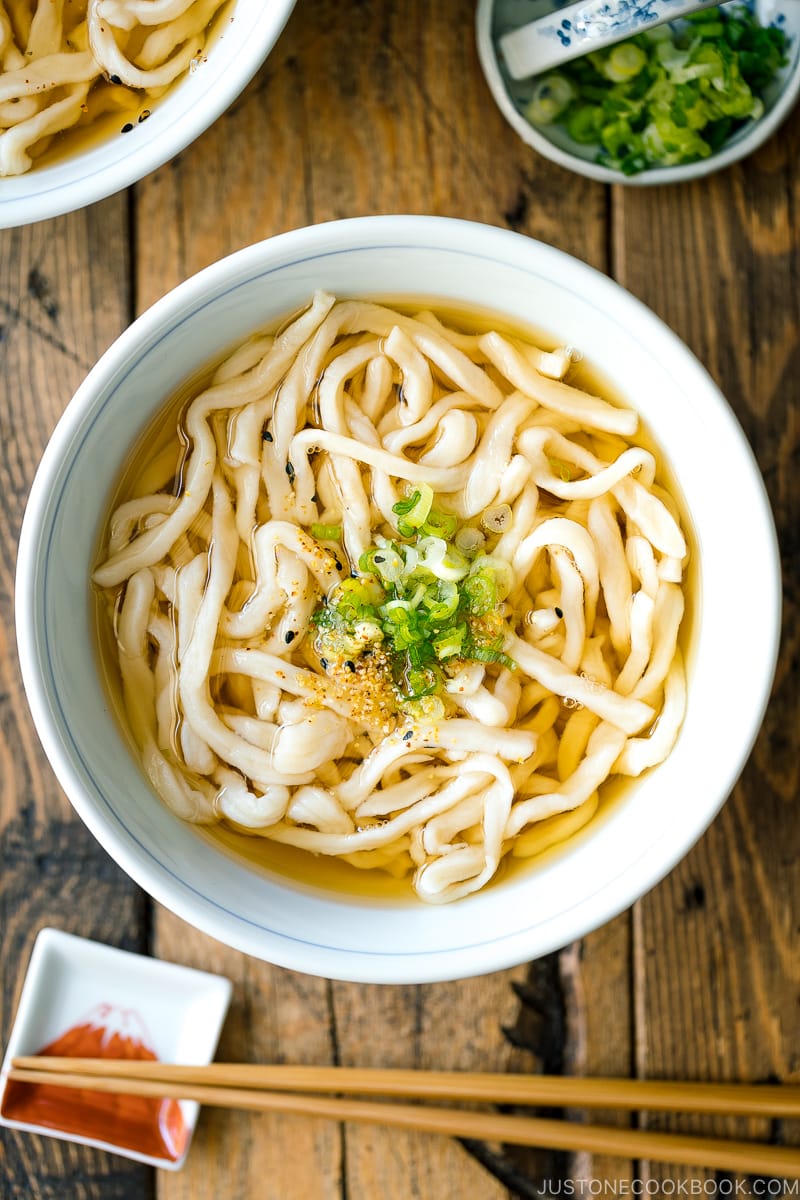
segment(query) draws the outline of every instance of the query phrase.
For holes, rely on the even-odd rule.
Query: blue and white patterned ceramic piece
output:
[[[512,79],[519,80],[553,69],[563,63],[590,51],[601,49],[642,31],[679,18],[684,15],[715,4],[719,0],[579,0],[498,37],[498,46],[505,68]]]
[[[678,182],[709,175],[749,155],[771,136],[791,110],[800,93],[800,4],[795,0],[751,0],[748,6],[754,10],[761,24],[782,27],[789,36],[788,62],[764,94],[764,113],[762,117],[743,126],[716,153],[701,161],[671,167],[653,168],[630,177],[594,161],[599,147],[576,143],[561,125],[533,127],[523,115],[533,92],[534,83],[530,78],[513,80],[499,51],[499,42],[504,35],[549,13],[564,13],[564,8],[552,4],[551,0],[478,0],[476,22],[478,52],[486,78],[495,100],[506,119],[524,140],[542,155],[571,170],[602,182],[641,186]]]

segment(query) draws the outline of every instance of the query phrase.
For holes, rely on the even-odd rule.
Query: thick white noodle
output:
[[[578,421],[582,426],[632,436],[636,431],[638,424],[637,414],[630,410],[618,408],[598,398],[541,373],[507,340],[493,331],[482,338],[480,344],[490,361],[519,391],[547,409]]]
[[[100,0],[97,7],[98,16],[119,29],[130,30],[137,24],[148,26],[159,24],[179,17],[190,7],[194,0]]]
[[[29,151],[36,143],[75,123],[79,119],[88,89],[88,84],[77,84],[63,88],[63,98],[56,100],[40,111],[10,128],[0,134],[0,177],[18,175],[28,170],[32,163]]]

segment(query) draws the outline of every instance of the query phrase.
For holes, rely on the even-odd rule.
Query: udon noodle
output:
[[[675,502],[657,481],[655,455],[637,442],[638,415],[570,385],[571,350],[544,351],[508,332],[464,332],[428,310],[414,314],[317,293],[309,307],[275,334],[256,335],[233,352],[181,413],[179,436],[152,458],[112,515],[95,581],[112,618],[126,712],[148,779],[167,805],[187,822],[213,823],[400,876],[411,875],[417,896],[432,902],[452,901],[486,885],[506,854],[530,856],[579,829],[595,814],[600,789],[613,777],[637,776],[669,755],[685,713],[684,671],[678,640],[687,549]]]
[[[201,56],[209,24],[225,0],[1,0],[0,17],[0,176],[20,175],[31,168],[35,157],[46,149],[54,135],[94,120],[107,111],[128,110],[139,100],[157,97]]]

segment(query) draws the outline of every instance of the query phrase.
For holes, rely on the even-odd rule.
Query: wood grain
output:
[[[358,0],[301,0],[271,57],[234,106],[196,143],[131,191],[80,214],[0,235],[0,607],[0,856],[0,943],[3,955],[2,1023],[9,1028],[35,931],[45,923],[226,974],[234,981],[234,1002],[219,1056],[235,1060],[562,1070],[574,1073],[734,1079],[800,1078],[797,1012],[800,826],[792,812],[798,793],[798,658],[800,651],[797,455],[800,378],[800,115],[748,162],[690,188],[608,190],[548,164],[525,147],[500,117],[480,73],[474,45],[472,0],[373,6]],[[13,647],[13,568],[24,501],[41,450],[75,385],[129,319],[199,268],[249,243],[311,222],[399,210],[457,216],[511,228],[561,247],[615,276],[665,318],[696,352],[725,391],[751,440],[775,510],[784,558],[786,595],[781,663],[762,735],[729,803],[696,848],[649,897],[581,942],[526,967],[475,980],[417,988],[357,987],[284,972],[221,946],[142,897],[75,821],[44,760],[23,699]],[[58,1142],[5,1134],[0,1169],[3,1196],[125,1200],[156,1195],[167,1200],[338,1200],[542,1197],[554,1189],[661,1184],[713,1180],[709,1171],[529,1152],[280,1117],[204,1111],[186,1169],[154,1176],[132,1163]],[[704,1132],[747,1131],[800,1142],[797,1128],[665,1118],[658,1125]],[[745,563],[731,583],[747,586]]]
[[[511,227],[563,247],[599,266],[605,265],[606,199],[604,188],[547,166],[526,148],[498,114],[481,74],[474,45],[472,3],[456,0],[434,6],[418,1],[400,6],[368,6],[353,0],[300,1],[273,55],[238,103],[177,160],[137,185],[137,307],[140,311],[180,280],[223,255],[268,236],[310,223],[371,213],[420,212],[463,217]]]
[[[796,882],[800,826],[792,814],[798,793],[798,570],[797,405],[800,398],[800,239],[795,219],[800,180],[797,156],[800,122],[797,115],[755,158],[702,184],[660,192],[625,192],[615,198],[613,262],[622,281],[669,322],[704,361],[726,395],[752,443],[769,492],[783,554],[785,601],[782,649],[773,693],[760,737],[733,795],[707,834],[665,882],[637,905],[634,950],[637,1070],[644,1075],[726,1079],[800,1079],[800,1029],[797,1022],[799,895]],[[797,1129],[694,1119],[664,1120],[661,1124],[704,1132],[730,1130],[797,1140]],[[705,1179],[712,1172],[651,1169],[653,1179]],[[746,587],[746,535],[743,530],[743,563],[732,567],[732,586]],[[714,475],[713,447],[709,447],[709,475]]]
[[[159,1172],[158,1196],[167,1200],[216,1200],[219,1196],[281,1200],[297,1197],[338,1196],[342,1171],[340,1131],[332,1124],[278,1114],[259,1114],[204,1110],[191,1154],[184,1170],[177,1174]],[[330,1004],[330,985],[327,981],[269,966],[223,946],[192,929],[166,910],[156,905],[154,952],[160,957],[225,974],[234,981],[234,997],[217,1056],[224,1061],[331,1063],[335,1061]]]
[[[25,704],[13,640],[13,581],[17,542],[26,498],[43,447],[62,410],[90,365],[128,323],[130,274],[127,247],[127,202],[120,196],[83,213],[0,235],[0,431],[2,435],[0,529],[0,763],[2,778],[0,801],[0,943],[4,966],[0,1010],[4,1042],[8,1036],[35,935],[48,924],[140,952],[147,946],[148,921],[146,899],[89,835],[60,792],[44,758]],[[47,1200],[68,1194],[78,1200],[120,1200],[152,1194],[151,1172],[138,1164],[66,1143],[2,1130],[2,1196]]]

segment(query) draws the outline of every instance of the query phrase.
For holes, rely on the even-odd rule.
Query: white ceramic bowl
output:
[[[577,938],[628,906],[678,862],[716,814],[746,760],[763,715],[775,664],[780,604],[779,567],[772,519],[752,454],[729,407],[697,360],[653,314],[608,278],[557,250],[498,228],[432,217],[395,216],[362,218],[301,229],[248,248],[202,271],[152,306],[105,354],[71,401],[43,457],[25,516],[18,561],[17,632],[24,681],[37,729],[60,782],[80,816],[116,861],[157,900],[219,940],[260,958],[302,971],[355,981],[420,982],[479,974],[528,960]],[[477,304],[542,328],[578,347],[642,413],[674,468],[694,521],[701,575],[687,718],[670,758],[571,842],[474,896],[445,907],[336,894],[253,871],[221,853],[168,811],[152,794],[109,708],[97,667],[89,577],[110,494],[130,448],[166,398],[200,366],[262,324],[302,306],[318,286],[342,295],[444,299]],[[741,546],[747,545],[747,580],[741,579]]]
[[[790,37],[789,61],[764,95],[765,113],[760,119],[747,123],[716,152],[704,160],[670,167],[652,168],[631,177],[595,162],[597,147],[577,144],[561,126],[532,126],[523,114],[532,92],[531,80],[513,81],[505,71],[497,50],[497,39],[503,34],[557,7],[548,0],[477,0],[476,33],[479,59],[490,90],[502,114],[523,140],[540,154],[566,168],[600,182],[644,186],[684,182],[712,174],[751,154],[771,136],[790,112],[800,93],[800,7],[791,0],[753,0],[753,7],[762,25],[778,24]]]
[[[232,103],[260,67],[277,40],[295,4],[295,0],[236,0],[231,16],[193,72],[183,75],[162,99],[153,104],[150,118],[135,126],[131,132],[106,139],[96,145],[45,167],[34,166],[22,176],[0,179],[0,229],[19,226],[70,212],[106,197],[130,185],[169,161],[206,130]]]

